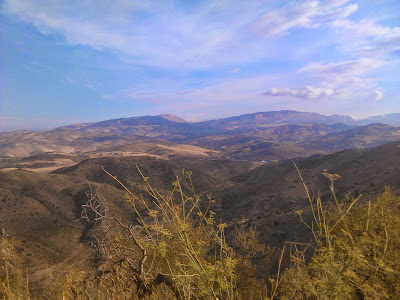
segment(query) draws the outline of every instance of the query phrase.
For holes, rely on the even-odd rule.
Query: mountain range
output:
[[[208,201],[206,195],[210,195],[213,204],[211,208],[216,214],[215,218],[227,224],[227,238],[237,226],[254,226],[260,230],[260,240],[272,247],[281,247],[285,241],[309,242],[312,238],[310,231],[302,224],[296,211],[303,210],[303,219],[308,223],[311,219],[311,212],[304,188],[292,160],[265,164],[250,161],[221,159],[216,160],[202,159],[168,160],[137,156],[133,157],[106,157],[85,159],[76,165],[59,169],[48,174],[40,174],[24,170],[0,171],[0,225],[15,242],[20,257],[30,272],[30,285],[34,287],[32,292],[37,295],[50,284],[51,278],[56,278],[69,271],[93,268],[91,245],[96,242],[91,235],[92,229],[101,228],[100,223],[87,223],[81,219],[82,206],[92,194],[98,195],[105,204],[110,215],[126,220],[135,220],[136,216],[124,196],[125,192],[115,180],[104,172],[103,167],[138,195],[147,193],[146,185],[136,167],[149,179],[149,183],[163,195],[171,190],[173,181],[182,174],[182,170],[193,172],[192,179],[195,190],[202,198],[201,205],[207,205]],[[339,198],[363,196],[364,202],[371,195],[382,192],[387,184],[400,192],[400,142],[394,142],[368,149],[350,149],[323,156],[295,159],[296,163],[312,195],[321,194],[324,203],[330,200],[329,180],[323,176],[322,171],[340,174],[341,178],[334,183]],[[137,209],[142,210],[142,206],[138,205]]]
[[[240,159],[262,161],[275,161],[318,154],[326,154],[349,148],[364,148],[398,140],[400,136],[399,127],[370,122],[385,121],[391,124],[397,124],[400,114],[394,114],[357,121],[351,117],[338,115],[326,116],[320,114],[285,110],[241,115],[234,117],[195,123],[187,122],[181,118],[170,115],[148,116],[116,119],[97,122],[71,125],[44,131],[17,131],[0,133],[0,168],[23,167],[34,169],[41,164],[46,167],[45,172],[61,166],[72,165],[84,158],[115,155],[119,156],[148,155],[168,159],[191,157]],[[44,153],[53,155],[53,160],[44,165],[43,160],[26,163],[22,159]],[[54,155],[65,155],[62,157],[54,158]]]
[[[302,224],[296,211],[302,210],[305,222],[311,221],[311,212],[302,182],[296,169],[295,163],[312,195],[320,194],[325,205],[330,199],[329,181],[321,172],[338,174],[342,177],[334,183],[339,199],[362,196],[362,201],[367,201],[370,196],[382,192],[387,185],[400,192],[400,127],[375,122],[384,119],[396,124],[396,115],[359,121],[347,116],[330,116],[292,111],[281,111],[250,114],[198,123],[191,123],[171,115],[135,117],[66,126],[46,131],[17,131],[0,133],[0,225],[15,242],[18,254],[29,270],[32,293],[38,296],[66,272],[84,270],[95,266],[92,248],[96,241],[91,234],[92,230],[100,230],[102,225],[95,222],[85,222],[81,219],[82,207],[91,195],[95,194],[102,198],[110,214],[126,220],[133,220],[137,217],[124,197],[125,192],[117,181],[104,172],[105,169],[136,194],[146,195],[147,189],[139,170],[161,194],[168,193],[174,181],[186,171],[192,171],[193,187],[202,198],[201,206],[210,205],[217,221],[226,223],[227,239],[237,226],[254,226],[259,229],[261,242],[273,247],[281,247],[286,241],[309,242],[312,237],[306,226]]]

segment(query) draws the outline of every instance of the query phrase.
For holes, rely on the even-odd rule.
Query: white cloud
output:
[[[366,98],[370,98],[370,96],[377,87],[379,83],[379,78],[372,75],[375,74],[377,69],[387,65],[387,62],[381,60],[367,59],[360,59],[358,60],[351,60],[324,64],[317,62],[312,63],[300,69],[297,73],[306,75],[310,74],[312,78],[319,79],[321,80],[320,84],[323,88],[333,90],[335,95],[335,99],[350,100],[357,98],[361,99]]]
[[[167,1],[115,1],[111,4],[107,1],[100,0],[94,1],[62,0],[49,3],[45,0],[6,0],[1,11],[14,16],[37,27],[44,34],[55,34],[62,35],[67,43],[74,45],[86,45],[98,50],[113,51],[127,62],[147,66],[161,68],[200,69],[232,65],[238,66],[261,61],[267,57],[278,57],[282,50],[278,44],[274,44],[264,37],[286,33],[297,27],[313,28],[327,21],[345,17],[358,8],[355,4],[346,5],[348,1],[293,1],[278,9],[271,9],[272,3],[268,1],[241,2],[221,1],[206,1],[183,6],[177,2]]]
[[[351,4],[347,6],[343,6],[347,1],[321,1],[307,0],[309,1],[297,2],[292,2],[279,9],[266,13],[259,18],[255,25],[256,29],[265,36],[271,36],[284,34],[292,28],[300,27],[301,28],[314,28],[319,26],[319,22],[331,19],[344,18],[355,12],[358,8],[358,4]]]
[[[256,25],[256,29],[260,32],[265,36],[269,36],[281,34],[287,32],[290,28],[297,27],[306,27],[310,28],[313,25],[310,18],[315,15],[318,8],[318,2],[314,1],[308,1],[300,5],[296,5],[293,3],[287,5],[280,10],[273,11],[265,14],[257,21]]]
[[[364,14],[365,7],[356,15],[351,15],[358,10],[358,5],[351,0],[259,1],[165,1],[136,1],[116,0],[112,2],[103,0],[90,1],[72,0],[5,0],[2,6],[2,13],[34,25],[42,34],[62,36],[67,45],[85,45],[95,49],[112,53],[113,65],[120,58],[124,66],[119,76],[122,80],[117,83],[105,84],[103,89],[94,79],[94,88],[107,99],[147,103],[146,107],[164,112],[174,109],[181,112],[190,111],[197,113],[203,109],[206,114],[215,108],[222,110],[231,107],[284,103],[288,106],[305,104],[312,108],[335,99],[344,103],[366,99],[382,99],[385,85],[382,81],[383,76],[391,76],[396,67],[388,54],[400,51],[400,27],[383,26],[372,19],[357,21],[357,17]],[[386,66],[390,75],[382,75],[380,68]],[[321,101],[294,101],[296,99],[317,99]],[[264,87],[275,87],[266,92]],[[391,97],[389,91],[385,98]]]
[[[352,33],[363,37],[386,36],[394,33],[399,31],[399,27],[392,28],[383,26],[377,24],[373,21],[364,19],[358,22],[353,21],[348,19],[340,19],[333,21],[331,25],[334,27],[343,29],[351,31]]]
[[[400,27],[393,27],[383,26],[371,20],[364,19],[358,22],[346,19],[339,19],[341,20],[336,20],[331,23],[332,27],[340,31],[340,35],[343,36],[342,49],[346,52],[353,53],[358,56],[373,57],[383,57],[389,55],[393,55],[398,56],[398,52],[400,51]]]
[[[222,2],[217,4],[204,2],[190,9],[181,6],[169,1],[117,1],[113,2],[97,0],[96,2],[67,0],[54,2],[50,5],[48,1],[40,0],[21,1],[17,0],[7,0],[3,7],[3,13],[16,16],[23,21],[31,23],[35,26],[44,34],[58,34],[63,36],[67,43],[74,45],[86,45],[98,50],[110,50],[122,57],[127,62],[161,68],[165,67],[186,68],[206,68],[212,66],[229,64],[241,58],[245,62],[259,59],[262,47],[253,39],[244,44],[239,33],[245,25],[256,17],[258,11],[254,9],[254,5],[248,4],[227,5]],[[249,50],[253,55],[246,54]]]
[[[268,96],[292,96],[297,98],[310,99],[315,99],[330,96],[334,94],[334,90],[327,88],[314,88],[310,86],[304,86],[306,87],[300,89],[278,88],[273,88],[263,93],[263,95]]]
[[[326,19],[342,19],[347,17],[358,10],[358,4],[351,4],[349,5],[344,7],[340,7],[335,9],[331,11],[326,13],[324,17]]]
[[[373,98],[378,101],[383,99],[384,95],[383,92],[382,92],[378,90],[374,90],[372,94]]]
[[[297,73],[311,73],[316,76],[324,77],[341,76],[352,76],[361,74],[366,73],[373,70],[385,65],[385,61],[370,59],[361,59],[357,60],[352,60],[330,63],[325,63],[314,62],[300,69]]]

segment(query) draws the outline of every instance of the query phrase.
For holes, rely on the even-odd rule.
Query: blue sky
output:
[[[6,0],[1,3],[0,130],[41,129],[79,122],[85,122],[124,117],[170,113],[192,121],[211,119],[254,112],[287,109],[318,112],[324,114],[348,114],[358,117],[396,112],[400,112],[400,1],[350,1],[342,0],[320,1],[206,1],[58,0]]]

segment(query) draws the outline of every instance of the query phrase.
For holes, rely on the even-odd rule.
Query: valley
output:
[[[297,212],[301,210],[305,221],[311,221],[312,215],[305,191],[294,164],[298,167],[312,196],[320,195],[323,203],[328,203],[331,196],[328,179],[323,176],[322,171],[342,176],[335,183],[336,194],[342,199],[361,196],[361,202],[384,191],[385,186],[391,186],[396,192],[400,191],[400,128],[382,124],[356,125],[344,117],[326,117],[319,115],[283,111],[279,113],[244,116],[193,124],[173,117],[142,117],[68,126],[47,131],[31,132],[23,131],[0,133],[0,225],[15,242],[20,257],[29,269],[32,291],[36,296],[48,291],[49,278],[60,278],[59,285],[51,285],[55,290],[63,284],[63,273],[87,270],[94,267],[92,247],[97,243],[91,233],[102,228],[100,223],[88,223],[81,218],[82,207],[92,195],[100,196],[110,215],[135,222],[138,217],[124,198],[125,192],[119,183],[104,171],[108,172],[137,195],[147,195],[149,190],[141,175],[162,195],[167,195],[172,188],[172,183],[183,174],[190,171],[194,190],[201,198],[199,206],[211,209],[219,221],[226,224],[227,240],[232,239],[238,227],[256,228],[260,231],[259,242],[279,250],[288,240],[309,244],[312,240],[311,232],[300,220]],[[138,205],[137,210],[144,212],[146,207]]]
[[[317,0],[257,1],[131,1],[5,0],[0,2],[0,299],[11,300],[328,300],[400,299],[400,17],[400,1]]]
[[[110,120],[98,122],[72,125],[44,131],[28,131],[0,132],[0,169],[20,168],[45,173],[61,167],[70,166],[86,158],[110,157],[149,156],[164,159],[200,158],[205,159],[235,159],[257,161],[278,161],[300,157],[308,157],[314,155],[323,155],[350,148],[368,148],[400,139],[400,129],[394,126],[353,120],[350,116],[326,116],[318,114],[293,111],[278,111],[251,114],[204,122],[190,123],[171,115],[149,116]],[[373,121],[381,119],[372,117]],[[388,123],[393,123],[394,118]]]

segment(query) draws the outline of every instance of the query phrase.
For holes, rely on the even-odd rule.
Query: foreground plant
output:
[[[9,237],[4,229],[0,235],[0,299],[30,299],[30,295],[29,295],[27,279],[25,279],[22,269],[22,264],[18,257],[17,251],[16,251],[14,243]]]
[[[385,192],[374,200],[361,204],[356,204],[360,198],[341,203],[337,200],[333,185],[333,181],[341,177],[335,174],[328,174],[325,170],[323,174],[331,181],[331,189],[334,205],[323,206],[319,196],[315,199],[309,198],[314,219],[312,224],[305,224],[311,229],[315,239],[315,250],[310,262],[306,263],[304,252],[296,250],[292,256],[292,266],[285,271],[279,283],[279,299],[394,299],[400,297],[400,199],[387,187]]]
[[[333,182],[341,177],[324,170],[323,174],[330,180],[332,200],[324,206],[320,197],[312,198],[300,174],[309,200],[312,223],[303,221],[302,211],[298,211],[301,220],[309,228],[315,239],[311,246],[314,250],[310,258],[306,259],[304,247],[300,250],[299,244],[287,242],[279,258],[277,274],[270,278],[271,286],[267,291],[265,285],[266,272],[262,270],[271,254],[271,250],[258,243],[258,232],[253,228],[237,228],[230,248],[225,239],[225,224],[216,222],[211,208],[212,200],[208,197],[208,206],[194,190],[190,172],[183,172],[173,185],[172,191],[165,193],[159,192],[150,185],[148,178],[142,175],[146,187],[145,194],[136,195],[120,182],[117,178],[113,177],[127,192],[125,196],[135,214],[135,219],[123,220],[110,214],[105,200],[91,192],[89,201],[84,206],[83,216],[87,221],[98,222],[96,238],[98,269],[94,274],[75,274],[64,292],[65,299],[249,299],[386,299],[399,298],[400,292],[400,199],[389,189],[372,201],[361,203],[361,197],[341,202],[337,199]],[[283,271],[286,248],[290,249],[291,266]]]
[[[104,233],[102,237],[97,236],[98,242],[99,257],[104,262],[97,273],[83,281],[72,284],[65,293],[65,297],[100,299],[122,299],[133,298],[142,299],[148,297],[156,299],[221,299],[260,298],[264,284],[258,279],[251,279],[256,272],[249,260],[234,252],[226,243],[224,230],[227,224],[215,222],[214,213],[210,209],[213,200],[209,197],[207,206],[202,210],[200,203],[201,196],[196,194],[191,179],[191,172],[182,172],[181,176],[173,183],[172,191],[165,195],[152,187],[147,177],[141,174],[146,185],[146,195],[136,195],[132,192],[115,177],[113,177],[127,192],[125,196],[136,215],[136,221],[127,222],[110,215],[103,199],[93,195],[85,206],[84,217],[89,220],[100,222]],[[254,253],[266,255],[263,247],[256,249]],[[245,281],[247,286],[238,289]],[[247,268],[242,267],[245,263]]]

